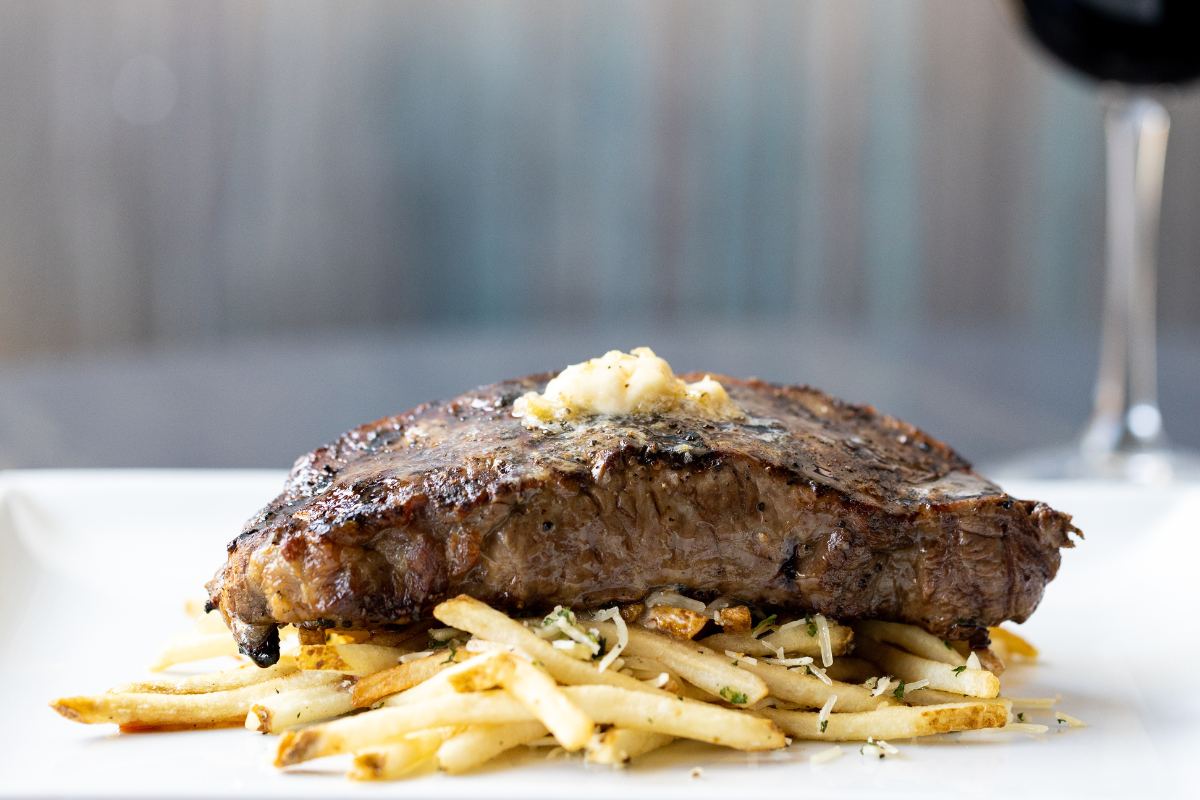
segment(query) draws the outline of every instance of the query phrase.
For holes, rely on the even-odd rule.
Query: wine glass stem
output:
[[[1156,349],[1156,244],[1170,116],[1161,104],[1147,95],[1133,94],[1112,99],[1106,113],[1107,171],[1107,227],[1106,248],[1107,272],[1100,366],[1094,397],[1094,412],[1083,442],[1085,458],[1099,461],[1117,454],[1149,450],[1163,445],[1162,422],[1157,400]]]

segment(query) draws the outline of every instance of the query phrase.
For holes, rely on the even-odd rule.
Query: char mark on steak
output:
[[[509,612],[541,613],[558,604],[579,609],[640,600],[656,588],[671,586],[701,601],[724,595],[761,606],[846,619],[871,618],[916,624],[944,638],[986,643],[986,627],[1032,614],[1060,564],[1059,548],[1072,546],[1070,517],[1040,503],[1014,499],[978,475],[952,450],[904,422],[814,390],[716,376],[747,418],[721,421],[678,413],[643,417],[591,418],[550,431],[529,429],[510,414],[513,401],[527,391],[544,389],[548,374],[483,387],[445,403],[431,404],[357,428],[297,461],[281,495],[250,520],[229,548],[228,560],[208,586],[210,602],[221,609],[243,650],[262,666],[278,659],[278,625],[366,629],[423,619],[441,599],[463,592]]]

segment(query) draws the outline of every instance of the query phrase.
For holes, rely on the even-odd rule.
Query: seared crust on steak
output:
[[[811,389],[715,376],[747,414],[745,421],[720,421],[681,414],[589,419],[550,431],[529,429],[510,414],[513,401],[528,390],[542,391],[550,374],[484,386],[445,403],[431,404],[357,428],[297,461],[281,495],[254,517],[229,547],[228,561],[208,586],[211,603],[221,609],[244,651],[262,665],[278,659],[278,624],[371,629],[426,617],[439,600],[463,592],[510,612],[539,613],[559,604],[579,608],[640,600],[657,587],[673,586],[702,601],[726,594],[747,603],[844,619],[868,618],[915,623],[944,638],[986,642],[986,627],[1032,614],[1060,563],[1059,548],[1072,546],[1070,517],[1037,502],[1016,500],[978,475],[954,451],[903,422]]]

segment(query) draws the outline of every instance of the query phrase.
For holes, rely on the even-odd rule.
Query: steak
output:
[[[548,430],[528,428],[510,413],[516,397],[543,389],[551,374],[484,386],[445,403],[431,404],[360,427],[298,460],[279,496],[257,514],[228,547],[228,560],[208,586],[210,607],[220,607],[243,651],[262,666],[278,659],[278,625],[289,623],[311,628],[375,629],[428,617],[438,601],[463,592],[509,612],[542,613],[559,604],[578,609],[640,600],[657,588],[671,587],[704,602],[722,595],[762,607],[848,619],[868,618],[917,624],[940,637],[986,645],[988,626],[1029,617],[1060,564],[1059,548],[1072,546],[1070,517],[1037,502],[1014,499],[977,474],[951,449],[904,422],[816,390],[715,376],[747,417],[723,421],[684,412],[634,417],[594,417]]]

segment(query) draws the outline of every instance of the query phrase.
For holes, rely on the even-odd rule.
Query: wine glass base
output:
[[[1158,485],[1179,482],[1200,481],[1200,453],[1166,448],[1098,455],[1088,454],[1077,444],[1027,454],[991,465],[980,471],[987,477],[998,481],[1031,479],[1038,480],[1071,480],[1090,479],[1111,480],[1143,485]]]

